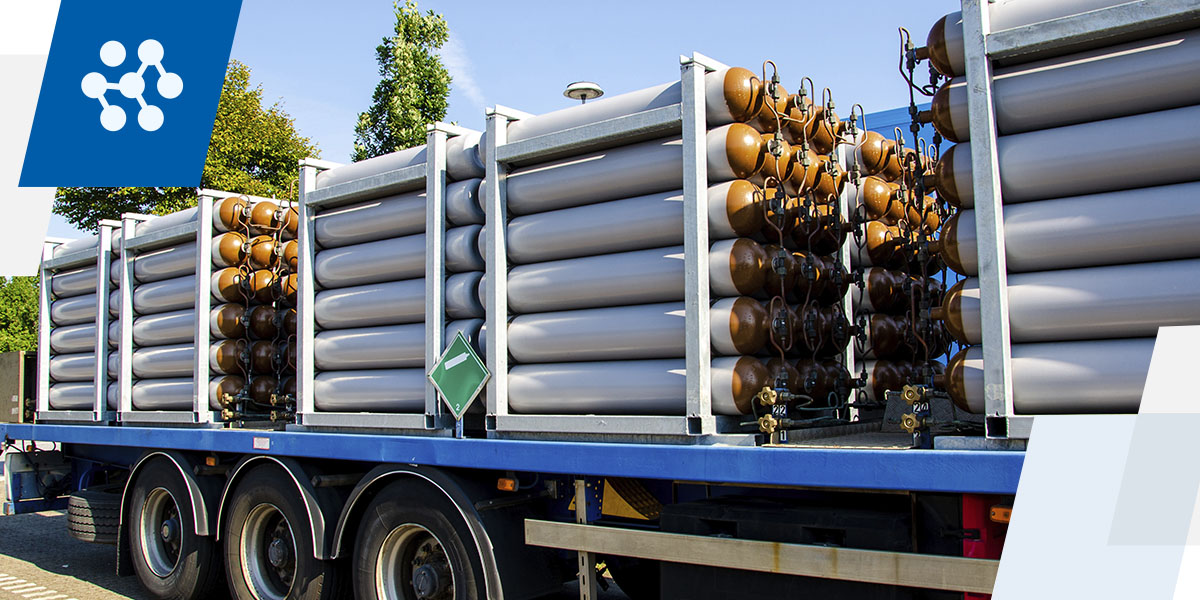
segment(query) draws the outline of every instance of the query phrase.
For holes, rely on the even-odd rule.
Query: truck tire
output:
[[[477,600],[485,597],[482,565],[472,538],[456,507],[439,491],[421,481],[399,480],[384,487],[367,507],[358,528],[353,560],[355,598],[362,600]]]
[[[79,492],[69,497],[67,520],[70,535],[79,540],[92,543],[115,544],[120,525],[121,485],[104,485],[90,488]]]
[[[215,539],[196,535],[194,518],[187,486],[176,466],[165,458],[153,458],[141,468],[129,492],[130,499],[126,530],[130,545],[130,558],[135,572],[143,587],[155,597],[165,600],[197,600],[222,596],[220,557]]]
[[[293,481],[283,471],[273,466],[266,465],[252,468],[241,478],[232,495],[222,533],[227,578],[231,590],[237,598],[251,600],[322,600],[343,597],[344,581],[334,562],[318,560],[314,556],[312,530],[307,511]]]

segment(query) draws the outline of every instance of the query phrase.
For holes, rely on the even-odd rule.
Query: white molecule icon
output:
[[[149,66],[155,67],[159,75],[156,87],[158,94],[165,99],[174,99],[183,92],[183,80],[179,75],[166,71],[161,62],[165,53],[161,43],[156,40],[144,40],[138,47],[137,54],[141,64],[137,71],[125,73],[117,83],[110,83],[104,75],[96,72],[88,73],[81,82],[82,91],[87,97],[97,99],[102,107],[100,118],[101,125],[108,131],[120,131],[126,124],[126,112],[121,106],[109,103],[105,96],[108,90],[118,90],[125,98],[136,99],[140,107],[137,118],[139,126],[146,131],[157,131],[164,123],[164,115],[161,109],[146,102],[143,96],[146,85],[143,75]],[[125,62],[126,48],[116,40],[104,43],[100,50],[100,59],[107,67],[116,67]]]

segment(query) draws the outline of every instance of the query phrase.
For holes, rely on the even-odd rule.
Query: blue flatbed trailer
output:
[[[536,441],[300,431],[37,424],[0,424],[0,435],[7,441],[60,443],[62,469],[69,471],[70,490],[93,486],[101,477],[129,481],[155,460],[176,462],[197,495],[191,521],[219,546],[232,490],[256,467],[282,469],[291,474],[297,496],[313,500],[309,516],[315,555],[344,569],[366,527],[359,518],[365,504],[388,481],[414,475],[446,493],[467,521],[484,529],[492,555],[480,558],[479,566],[488,574],[476,597],[536,597],[561,585],[563,578],[580,577],[584,592],[601,577],[582,571],[600,556],[622,584],[635,589],[644,572],[630,567],[616,552],[643,559],[661,557],[670,569],[699,568],[709,573],[738,573],[846,586],[822,589],[832,597],[977,598],[993,581],[1004,526],[975,513],[1012,504],[1025,454],[1019,450],[942,450],[693,445]],[[858,507],[842,516],[851,522],[864,504],[895,502],[916,507],[910,515],[914,539],[940,532],[920,531],[925,512],[958,512],[939,517],[937,525],[964,544],[955,556],[919,543],[903,552],[840,548],[836,542],[804,544],[734,539],[728,535],[700,536],[658,531],[654,519],[637,520],[610,515],[606,502],[642,506],[628,497],[629,481],[659,499],[659,512],[732,498],[752,503],[784,501]],[[25,512],[63,507],[67,498],[21,497],[21,490],[36,489],[28,478],[47,474],[10,467],[8,512]],[[521,549],[556,555],[564,565],[577,554],[583,562],[575,574],[560,565],[557,576],[530,577],[515,559]],[[119,571],[130,574],[129,502],[127,497],[122,506]],[[833,573],[820,563],[831,551],[840,555],[831,560],[859,566]],[[781,553],[783,563],[757,563],[760,552]],[[660,581],[665,598],[681,574]],[[494,482],[517,481],[512,492],[498,491]],[[706,541],[750,547],[705,549]],[[517,514],[507,515],[504,507],[519,507]],[[726,564],[743,570],[710,568]]]

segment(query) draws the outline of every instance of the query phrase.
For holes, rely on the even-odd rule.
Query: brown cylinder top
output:
[[[910,382],[912,369],[911,364],[903,361],[878,360],[869,374],[869,385],[876,400],[881,401],[886,398],[886,392],[890,390],[897,391]]]
[[[752,414],[754,397],[766,386],[770,384],[768,369],[757,359],[746,355],[736,360],[733,372],[731,392],[737,409],[741,414]]]
[[[837,143],[842,127],[841,121],[837,114],[823,105],[816,104],[813,108],[811,117],[806,126],[810,147],[819,154],[827,154],[833,151]]]
[[[964,325],[964,320],[962,304],[963,300],[963,291],[965,279],[953,285],[946,293],[941,306],[944,317],[943,321],[948,332],[962,344],[968,343]]]
[[[277,282],[281,289],[281,293],[284,299],[293,306],[297,304],[298,282],[298,274],[294,273],[290,273],[285,276],[280,278]]]
[[[726,73],[723,82],[723,94],[726,105],[735,121],[740,122],[745,122],[757,115],[763,102],[764,91],[759,76],[750,70],[739,67],[732,67]]]
[[[214,213],[220,225],[219,228],[225,231],[235,231],[239,232],[245,229],[244,210],[247,205],[246,199],[239,197],[230,197],[217,200],[214,206]]]
[[[275,377],[268,375],[257,375],[252,378],[250,385],[250,395],[253,400],[260,403],[269,403],[272,395],[275,392],[278,382]]]
[[[212,284],[213,288],[213,294],[222,299],[229,301],[237,301],[243,299],[243,294],[241,286],[242,282],[242,275],[238,268],[234,267],[228,267],[219,270],[214,275]]]
[[[794,365],[789,362],[778,357],[772,357],[765,360],[764,363],[767,373],[767,381],[766,385],[774,387],[777,380],[782,376],[786,383],[787,390],[793,393],[799,392],[802,388],[800,375]]]
[[[766,133],[774,133],[779,127],[788,112],[789,100],[789,94],[781,84],[776,86],[776,95],[773,99],[769,92],[770,82],[764,82],[762,86],[764,91],[762,107],[750,124],[760,131]]]
[[[929,31],[926,44],[928,54],[931,65],[940,73],[949,77],[954,75],[948,52],[945,35],[949,14],[936,21]]]
[[[864,280],[866,284],[865,291],[869,298],[872,306],[878,313],[891,313],[906,309],[907,305],[903,296],[902,287],[904,280],[903,274],[880,267],[873,267],[865,273]]]
[[[893,268],[901,266],[905,262],[906,254],[899,249],[906,240],[904,234],[895,226],[888,225],[880,221],[873,220],[865,222],[863,242],[866,251],[874,266],[881,266]]]
[[[220,268],[240,265],[245,260],[246,256],[244,249],[245,238],[240,232],[230,231],[214,236],[212,244],[214,265]]]
[[[275,202],[267,200],[262,200],[251,206],[250,217],[250,226],[261,233],[270,233],[280,228],[281,221],[275,217],[280,206]]]
[[[297,395],[297,382],[295,377],[288,377],[285,378],[282,386],[284,394],[294,397]]]
[[[754,354],[761,350],[768,342],[770,331],[770,318],[766,308],[759,302],[749,297],[740,297],[734,300],[730,313],[729,322],[729,330],[734,346],[739,353],[747,355]]]
[[[941,223],[940,218],[936,206],[936,202],[931,196],[925,196],[921,202],[919,207],[914,203],[910,202],[906,208],[907,212],[906,219],[911,227],[923,231],[928,235],[934,234],[938,229]]]
[[[769,260],[763,247],[753,240],[748,238],[737,238],[733,243],[729,253],[729,267],[731,279],[740,295],[753,295],[764,287],[765,280],[764,270],[769,267]]]
[[[275,370],[274,362],[276,350],[275,346],[272,342],[264,340],[253,341],[250,348],[251,365],[255,373],[269,373]]]
[[[782,153],[778,159],[768,150],[764,152],[763,168],[759,173],[766,185],[777,185],[788,180],[791,175],[791,170],[797,165],[792,159],[793,148],[785,141],[780,139]],[[761,136],[764,148],[768,148],[774,137],[773,133],[765,133]],[[774,181],[767,180],[774,177]]]
[[[213,379],[216,383],[216,399],[224,408],[228,403],[226,396],[235,396],[241,392],[245,385],[244,380],[241,376],[233,375],[225,375]]]
[[[213,363],[212,366],[218,373],[227,374],[241,372],[241,357],[242,353],[245,348],[245,341],[240,339],[226,339],[213,344],[213,350],[210,354]]]
[[[846,178],[846,173],[842,171],[835,158],[827,155],[818,155],[820,164],[813,187],[818,202],[829,203],[836,201],[844,186]]]
[[[266,269],[271,267],[275,261],[275,241],[273,237],[268,235],[257,235],[248,240],[247,245],[249,249],[249,263],[252,269]]]
[[[263,269],[253,271],[246,281],[250,295],[258,302],[266,304],[272,302],[272,285],[275,280],[275,276],[270,270]]]
[[[726,159],[735,177],[741,179],[752,177],[762,169],[764,162],[765,148],[759,132],[748,125],[740,123],[733,123],[728,129],[725,142]]]
[[[806,140],[805,124],[809,122],[813,113],[811,100],[807,96],[802,98],[797,93],[788,97],[787,110],[788,121],[784,123],[788,141],[797,146],[801,145]],[[809,145],[811,150],[811,141]]]
[[[244,337],[246,332],[244,316],[245,312],[245,308],[240,304],[234,303],[224,303],[212,310],[215,321],[217,331],[226,338],[239,338]]]
[[[906,331],[908,327],[908,318],[901,316],[894,316],[883,314],[871,314],[868,324],[870,331],[870,342],[876,358],[900,358],[910,354],[906,341]]]
[[[959,139],[955,131],[950,104],[950,83],[946,81],[937,91],[932,98],[930,111],[932,119],[931,121],[936,130],[947,140],[957,143],[963,141]]]
[[[899,193],[899,186],[888,182],[877,176],[869,176],[862,179],[859,191],[861,203],[866,207],[866,215],[868,219],[879,220],[891,225],[897,222],[905,216],[904,209],[904,203]]]
[[[951,397],[956,406],[963,410],[970,412],[971,410],[965,383],[965,372],[968,347],[964,347],[948,360],[945,373],[942,377],[945,390]]]
[[[888,149],[888,159],[879,175],[888,181],[897,181],[904,176],[904,162],[903,164],[901,153],[895,140],[886,140],[885,145]]]
[[[763,215],[762,225],[757,232],[767,241],[779,241],[780,232],[775,228],[779,226],[784,236],[788,235],[795,227],[799,209],[798,199],[793,196],[786,195],[783,204],[783,215],[777,216],[777,212],[770,208],[770,202],[778,192],[777,188],[770,187],[762,189],[762,202],[759,213]]]
[[[293,308],[289,308],[280,310],[283,316],[282,321],[285,335],[295,335],[297,331],[297,311]]]
[[[962,212],[956,212],[948,218],[941,228],[940,239],[940,256],[943,262],[952,270],[963,275],[967,274],[959,251],[957,230]]]
[[[796,227],[792,233],[792,239],[799,249],[811,250],[817,254],[832,254],[842,245],[850,229],[844,227],[846,222],[844,216],[839,213],[836,204],[816,204],[809,213],[805,207],[800,207],[800,218]]]
[[[769,296],[784,296],[794,289],[800,266],[791,252],[785,250],[777,244],[768,244],[762,247],[766,255],[766,262],[764,270],[764,289]],[[775,269],[774,263],[777,259],[782,260],[787,272],[782,277]]]
[[[251,308],[248,317],[250,330],[255,337],[259,339],[273,339],[277,336],[278,330],[275,321],[275,311],[272,307],[265,305],[259,305]]]
[[[729,187],[725,198],[726,216],[735,233],[742,236],[751,235],[761,229],[764,223],[762,207],[762,203],[765,197],[761,188],[746,180],[739,179],[733,181]],[[287,258],[287,249],[285,245],[285,261]]]
[[[792,160],[795,164],[789,169],[790,176],[785,187],[788,193],[794,195],[804,195],[816,185],[821,165],[818,155],[812,151],[802,152],[798,147],[793,150]],[[808,166],[803,165],[804,157],[807,157]]]
[[[891,147],[887,144],[888,140],[881,134],[871,131],[866,131],[861,142],[856,149],[857,159],[864,175],[875,175],[880,173],[886,168],[891,156]]]
[[[295,204],[291,204],[284,212],[284,238],[293,239],[297,238],[299,221],[298,210]]]
[[[828,264],[822,257],[803,251],[793,253],[798,273],[796,280],[796,285],[793,291],[793,296],[797,301],[804,303],[822,293],[829,281]],[[807,275],[811,272],[812,278]]]
[[[954,175],[955,171],[954,160],[955,151],[958,145],[949,147],[943,152],[934,168],[934,172],[936,183],[936,188],[939,198],[961,209],[961,201],[958,195]]]
[[[848,290],[851,279],[842,264],[832,257],[824,259],[825,271],[828,275],[825,284],[816,298],[821,305],[828,305],[841,302]],[[840,284],[836,282],[840,279]]]
[[[283,248],[283,265],[292,273],[298,272],[298,241],[294,239],[284,243]]]

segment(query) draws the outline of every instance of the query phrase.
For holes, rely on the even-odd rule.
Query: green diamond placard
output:
[[[427,375],[456,419],[460,420],[467,409],[483,389],[490,376],[489,371],[470,345],[460,331]]]

